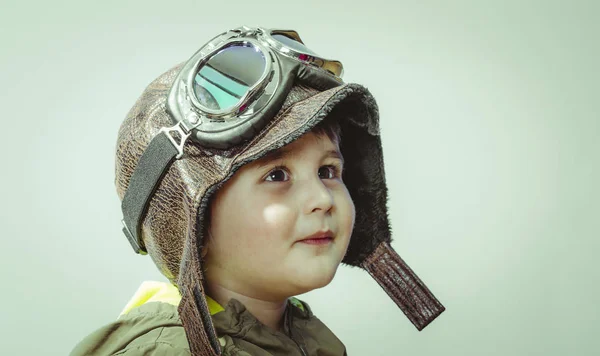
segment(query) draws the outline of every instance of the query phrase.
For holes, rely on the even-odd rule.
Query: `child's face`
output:
[[[243,166],[216,194],[211,206],[210,236],[206,236],[208,245],[205,267],[208,281],[248,296],[273,301],[302,293],[327,285],[333,278],[338,267],[346,252],[354,225],[355,208],[341,175],[343,164],[338,145],[326,136],[310,132],[271,155]],[[299,241],[322,230],[331,230],[334,238],[326,244],[316,245]]]

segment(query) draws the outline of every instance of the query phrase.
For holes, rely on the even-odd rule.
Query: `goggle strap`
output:
[[[146,254],[147,252],[141,239],[141,223],[146,212],[151,199],[164,175],[179,152],[172,142],[167,133],[164,134],[158,133],[151,141],[141,157],[132,175],[121,205],[123,215],[124,233],[130,242],[135,252],[141,254]]]

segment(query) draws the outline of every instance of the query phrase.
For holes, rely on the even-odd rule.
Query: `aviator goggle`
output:
[[[343,67],[339,61],[324,59],[306,47],[296,32],[291,30],[270,30],[243,26],[224,33],[214,38],[193,55],[184,65],[177,76],[169,92],[166,109],[175,124],[171,127],[163,127],[146,148],[133,174],[122,203],[124,232],[136,252],[144,255],[146,251],[141,241],[140,225],[148,204],[163,175],[174,160],[182,157],[184,144],[188,138],[204,147],[226,149],[250,139],[272,119],[279,110],[294,83],[301,83],[320,90],[326,90],[342,84]]]

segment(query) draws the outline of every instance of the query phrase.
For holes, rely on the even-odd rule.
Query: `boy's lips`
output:
[[[299,242],[311,244],[324,244],[328,243],[332,241],[334,236],[333,232],[330,230],[326,230],[324,231],[322,230],[303,238],[297,241]]]

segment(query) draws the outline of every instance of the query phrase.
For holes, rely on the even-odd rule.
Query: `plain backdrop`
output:
[[[164,280],[148,257],[135,255],[122,233],[120,203],[114,187],[114,153],[118,126],[147,84],[174,64],[187,60],[200,46],[219,32],[242,25],[296,29],[309,47],[324,56],[343,61],[346,81],[366,85],[379,101],[394,247],[448,310],[420,333],[366,271],[342,265],[331,285],[301,296],[346,345],[350,355],[600,355],[599,328],[600,269],[597,265],[600,225],[600,89],[600,4],[596,1],[199,1],[2,1],[0,13],[0,106],[2,122],[1,226],[0,340],[3,355],[66,355],[81,338],[115,318],[143,280]]]

